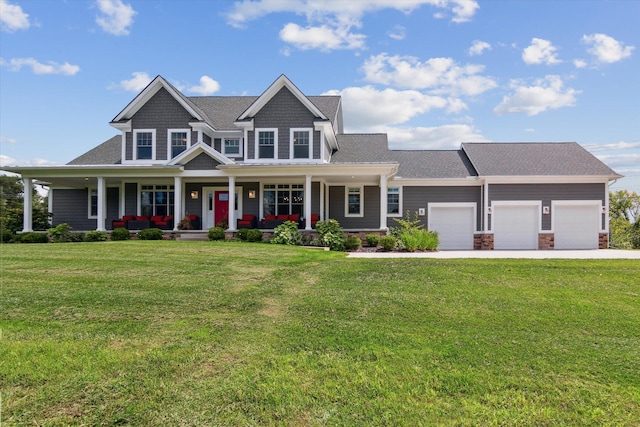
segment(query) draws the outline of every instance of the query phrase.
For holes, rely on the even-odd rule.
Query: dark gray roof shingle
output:
[[[463,143],[462,148],[469,158],[480,176],[532,176],[536,175],[549,176],[619,176],[618,174],[578,144],[574,142],[566,143]]]
[[[96,147],[67,163],[69,165],[99,165],[120,164],[121,162],[122,137],[120,134],[109,139]]]

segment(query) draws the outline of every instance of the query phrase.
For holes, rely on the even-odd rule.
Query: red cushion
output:
[[[196,215],[188,215],[187,218],[191,221],[197,220],[198,218],[198,216]]]
[[[300,215],[298,214],[293,214],[289,216],[289,220],[294,222],[298,222],[300,217]]]
[[[149,218],[146,216],[136,216],[136,220],[140,221],[144,220],[148,220]]]
[[[319,214],[311,214],[311,220],[314,221],[318,221],[320,216]]]
[[[275,220],[276,218],[276,216],[274,215],[265,215],[265,220]]]
[[[125,221],[113,221],[112,224],[113,227],[125,227]]]
[[[244,214],[242,218],[242,221],[250,221],[254,219],[255,217],[255,215],[248,214]]]
[[[166,217],[165,215],[163,221],[167,221],[165,222],[171,221],[173,220],[173,216],[171,215],[167,215]]]
[[[167,222],[163,221],[158,221],[153,223],[157,226],[167,226]]]
[[[283,215],[278,215],[277,218],[279,220],[283,220],[285,221],[289,219],[289,215],[285,214]]]
[[[156,216],[152,216],[151,219],[152,222],[159,222],[163,221],[164,217],[161,215],[154,215]]]
[[[133,215],[127,215],[123,216],[122,220],[124,221],[133,220],[135,219],[135,216]]]

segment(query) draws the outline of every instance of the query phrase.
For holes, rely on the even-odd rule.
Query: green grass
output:
[[[265,244],[155,241],[120,242],[0,246],[2,287],[0,297],[0,381],[2,426],[23,425],[310,425],[423,425],[496,426],[591,425],[638,426],[640,415],[640,262],[625,260],[499,260],[347,259],[343,254]]]

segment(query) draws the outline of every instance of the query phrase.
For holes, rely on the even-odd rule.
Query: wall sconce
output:
[[[198,199],[199,195],[199,192],[197,191],[191,191],[191,194],[190,192],[191,199]]]
[[[249,190],[248,195],[249,198],[251,199],[255,199],[256,195],[256,194],[255,190]]]
[[[488,207],[487,210],[487,212],[490,216],[492,213],[492,207]]]
[[[607,208],[606,206],[602,206],[602,213],[605,214],[607,213]]]
[[[551,214],[550,213],[550,207],[548,206],[543,206],[543,212],[541,212],[545,215]]]

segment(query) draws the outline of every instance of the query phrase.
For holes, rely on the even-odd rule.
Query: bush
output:
[[[417,231],[412,229],[406,229],[401,231],[400,236],[400,240],[404,248],[409,252],[413,252],[417,249],[419,241],[419,237]]]
[[[16,236],[9,230],[4,229],[0,234],[0,243],[9,243],[13,241],[14,241]]]
[[[395,249],[397,244],[397,241],[395,237],[391,235],[385,235],[387,236],[383,236],[380,240],[380,243],[383,249],[387,251],[391,251]]]
[[[274,233],[270,243],[278,244],[291,245],[300,245],[302,241],[302,235],[298,229],[298,223],[291,221],[285,221],[284,223],[278,226],[274,229]]]
[[[236,233],[236,237],[241,240],[246,242],[249,229],[244,228],[242,229],[238,229]]]
[[[439,242],[438,233],[433,231],[420,230],[419,236],[418,247],[419,250],[423,250],[434,251],[438,248]]]
[[[84,237],[84,241],[89,242],[93,242],[106,241],[107,239],[107,233],[102,231],[91,231],[86,233]]]
[[[407,251],[412,252],[416,250],[436,250],[439,242],[437,233],[422,229],[409,228],[401,230],[400,237],[402,245]]]
[[[357,236],[349,236],[351,237],[347,237],[344,241],[344,247],[348,250],[355,250],[361,247],[362,242],[361,239]]]
[[[16,235],[13,242],[20,243],[49,243],[49,238],[47,234],[43,233],[32,232],[29,232]]]
[[[213,227],[208,230],[208,239],[212,241],[223,240],[225,240],[226,235],[224,229],[221,227]]]
[[[328,219],[323,221],[318,221],[316,224],[316,230],[320,235],[320,242],[322,246],[326,246],[335,251],[341,251],[345,249],[345,237],[342,228],[337,220],[333,219]]]
[[[131,234],[129,230],[125,228],[121,227],[117,228],[116,228],[111,232],[111,236],[110,236],[112,241],[121,241],[128,240],[131,238]]]
[[[377,247],[380,241],[380,236],[376,234],[369,234],[367,235],[366,236],[366,241],[368,246],[371,247]]]
[[[261,242],[263,238],[263,234],[261,230],[257,229],[249,229],[247,233],[246,240],[249,242]]]
[[[74,237],[72,235],[72,228],[69,224],[65,223],[61,223],[55,227],[49,228],[47,231],[48,236],[50,237],[51,241],[57,243],[74,241]]]
[[[137,235],[137,239],[140,240],[163,240],[164,236],[164,234],[162,230],[158,228],[148,228],[140,231]]]

